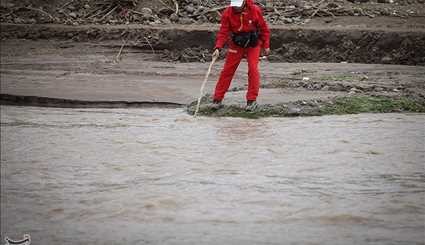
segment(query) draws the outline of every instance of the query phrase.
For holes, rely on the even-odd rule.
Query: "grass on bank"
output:
[[[200,109],[199,115],[217,117],[237,117],[255,119],[265,117],[283,117],[306,116],[339,115],[365,113],[378,113],[401,112],[410,112],[425,113],[425,103],[416,101],[405,97],[397,98],[378,96],[351,96],[347,97],[338,97],[334,99],[326,101],[302,101],[272,105],[260,105],[255,111],[249,112],[242,107],[235,105],[225,105],[223,109],[213,110],[206,105],[211,102],[207,99],[203,99],[203,104]],[[196,103],[192,103],[188,108],[188,113],[193,114]]]
[[[325,115],[330,114],[328,115],[337,114],[339,115],[344,114],[371,113],[378,113],[401,112],[425,112],[425,105],[411,99],[403,97],[401,98],[393,98],[381,96],[353,96],[351,97],[340,97],[335,99],[332,104],[328,104],[320,109],[321,113]]]

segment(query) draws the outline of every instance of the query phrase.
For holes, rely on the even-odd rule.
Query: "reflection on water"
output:
[[[28,233],[39,244],[302,244],[423,244],[425,240],[425,165],[425,114],[370,114],[305,118],[271,118],[256,120],[232,118],[192,118],[180,110],[140,109],[124,110],[89,109],[85,110],[68,109],[1,107],[1,236],[18,237]]]

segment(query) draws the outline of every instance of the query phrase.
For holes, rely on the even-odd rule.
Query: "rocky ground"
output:
[[[172,0],[161,0],[157,1],[145,0],[105,0],[101,1],[83,0],[57,0],[53,1],[33,0],[18,1],[8,0],[2,0],[0,10],[0,21],[10,23],[25,24],[40,23],[57,23],[75,25],[94,23],[99,24],[123,24],[138,23],[154,25],[177,23],[186,25],[191,24],[217,23],[220,19],[220,12],[227,1],[213,0],[204,1]],[[358,16],[366,16],[372,18],[380,16],[401,17],[421,17],[425,16],[424,0],[340,0],[336,1],[288,0],[279,1],[265,0],[257,0],[256,2],[263,7],[266,18],[271,24],[304,24],[317,17]]]
[[[221,11],[226,4],[222,1],[214,0],[202,1],[166,0],[155,1],[145,0],[115,0],[93,1],[84,0],[22,1],[2,0],[0,5],[1,39],[71,39],[75,41],[89,41],[96,42],[108,40],[115,42],[111,45],[129,47],[155,51],[163,54],[161,58],[167,61],[192,62],[203,62],[211,60],[209,54],[213,47]],[[352,0],[324,1],[310,1],[296,0],[276,1],[260,0],[256,2],[263,7],[266,18],[272,29],[272,54],[269,60],[273,62],[342,62],[425,65],[425,3],[421,0],[396,0],[358,1]]]

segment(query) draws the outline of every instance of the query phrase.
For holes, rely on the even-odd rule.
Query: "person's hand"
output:
[[[218,58],[220,54],[220,50],[217,48],[216,48],[213,53],[212,56],[214,59]]]
[[[270,52],[270,48],[266,48],[265,50],[264,48],[264,54],[265,56],[269,56],[271,51]]]

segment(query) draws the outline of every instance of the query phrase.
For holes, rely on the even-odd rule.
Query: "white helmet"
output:
[[[244,2],[244,0],[231,0],[230,6],[235,7],[242,7],[242,6]]]

